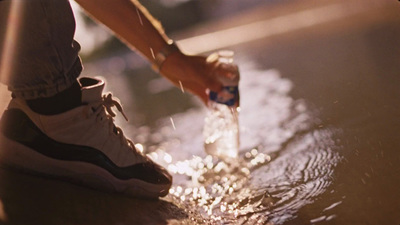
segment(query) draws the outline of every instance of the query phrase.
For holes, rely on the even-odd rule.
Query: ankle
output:
[[[81,90],[81,86],[77,80],[67,89],[51,97],[45,98],[40,98],[27,101],[28,106],[35,112],[44,115],[53,115],[65,112],[81,105],[82,105],[81,99],[82,97]]]

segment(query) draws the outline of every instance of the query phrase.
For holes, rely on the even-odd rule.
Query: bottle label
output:
[[[239,100],[239,93],[238,86],[225,86],[221,91],[217,93],[217,92],[210,91],[209,95],[209,99],[215,102],[231,106],[237,105],[237,104]]]

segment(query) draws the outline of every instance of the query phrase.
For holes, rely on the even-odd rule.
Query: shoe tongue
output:
[[[97,79],[89,78],[82,78],[79,80],[82,86],[81,91],[82,89],[82,103],[89,103],[99,101],[103,100],[102,99],[102,94],[105,84],[105,82],[101,80]]]

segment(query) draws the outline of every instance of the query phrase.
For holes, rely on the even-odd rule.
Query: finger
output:
[[[207,61],[207,59],[203,57],[196,57],[196,56],[192,58],[196,63],[195,62],[196,67],[192,67],[195,69],[193,71],[192,69],[193,76],[201,85],[213,91],[218,92],[222,89],[222,84],[219,80],[215,75],[214,72],[218,67],[218,61]]]
[[[218,80],[216,76],[205,76],[203,80],[202,81],[203,86],[204,86],[212,91],[217,92],[221,91],[223,87],[222,83]]]

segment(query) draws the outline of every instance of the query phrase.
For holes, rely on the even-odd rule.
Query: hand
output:
[[[186,55],[180,52],[176,52],[168,56],[168,57],[162,65],[160,73],[168,79],[178,87],[182,84],[183,88],[196,95],[206,104],[208,100],[207,90],[218,92],[222,89],[222,85],[220,81],[215,77],[217,76],[212,76],[213,71],[216,67],[216,62],[207,62],[206,57],[202,56],[192,56]]]

